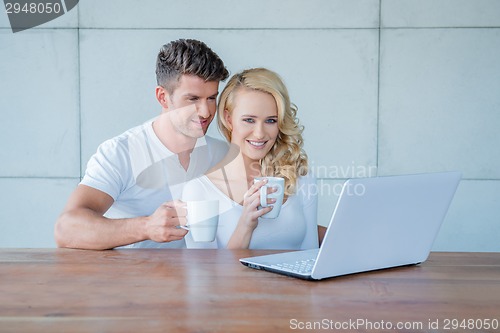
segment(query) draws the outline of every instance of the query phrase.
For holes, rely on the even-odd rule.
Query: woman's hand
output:
[[[253,232],[258,224],[258,218],[272,210],[272,205],[264,208],[258,209],[260,205],[260,189],[267,183],[267,179],[264,180],[254,183],[245,194],[243,198],[243,210],[235,230],[228,243],[227,248],[248,248]],[[272,198],[269,198],[267,204],[273,204],[276,200]],[[273,188],[268,188],[268,194],[272,193],[277,190]]]
[[[258,209],[260,205],[260,191],[261,187],[265,185],[268,181],[266,178],[253,184],[245,194],[243,198],[243,210],[242,214],[240,218],[239,224],[253,231],[257,227],[258,223],[258,218],[272,210],[272,205],[264,208]],[[277,200],[273,198],[268,198],[268,204],[273,204]],[[268,188],[268,194],[272,193],[277,190],[273,188]]]

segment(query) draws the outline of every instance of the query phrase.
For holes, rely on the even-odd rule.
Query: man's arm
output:
[[[66,206],[56,223],[55,230],[56,243],[60,247],[101,250],[108,249],[150,239],[159,242],[166,242],[182,239],[188,231],[176,227],[181,224],[186,224],[186,209],[180,201],[164,203],[150,216],[119,219],[109,219],[102,215],[113,205],[113,200],[108,194],[93,188],[80,184],[70,197]]]

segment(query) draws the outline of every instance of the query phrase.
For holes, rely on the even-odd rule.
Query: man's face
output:
[[[168,103],[168,112],[171,118],[174,128],[180,133],[191,138],[198,138],[205,135],[211,122],[214,118],[216,111],[216,101],[218,93],[218,81],[211,81],[205,82],[202,78],[192,75],[183,75],[180,79],[179,83],[171,95],[167,95]]]

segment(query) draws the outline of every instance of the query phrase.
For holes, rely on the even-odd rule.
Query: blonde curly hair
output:
[[[273,71],[263,68],[252,68],[233,75],[222,92],[218,103],[218,128],[226,139],[231,143],[231,130],[224,117],[224,111],[231,113],[235,106],[235,94],[241,89],[251,89],[271,94],[276,101],[278,113],[278,126],[279,132],[276,141],[270,151],[260,162],[262,176],[277,176],[285,178],[285,195],[290,196],[296,192],[298,178],[307,174],[308,170],[307,156],[303,148],[303,140],[302,135],[303,129],[296,115],[298,109],[290,100],[287,89],[279,75]]]

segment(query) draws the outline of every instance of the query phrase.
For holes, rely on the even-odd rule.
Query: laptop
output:
[[[333,213],[320,249],[288,252],[240,259],[241,263],[251,268],[264,270],[309,280],[316,280],[363,272],[422,263],[427,259],[461,178],[459,171],[421,174],[350,179],[345,182]]]

